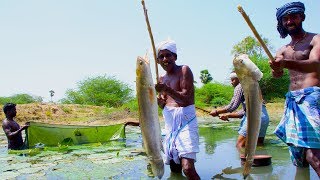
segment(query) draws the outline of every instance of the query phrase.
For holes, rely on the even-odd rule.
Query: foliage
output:
[[[66,93],[66,98],[61,100],[62,104],[63,103],[71,104],[69,103],[77,104],[94,105],[101,106],[103,105],[107,107],[119,107],[128,102],[133,98],[132,93],[132,89],[130,89],[128,85],[114,78],[115,77],[97,76],[99,77],[88,78],[82,81],[78,82],[78,86],[77,90],[68,89]]]
[[[284,98],[285,93],[288,91],[289,83],[290,83],[288,71],[286,70],[284,71],[284,75],[280,78],[277,79],[272,77],[271,69],[268,62],[268,59],[263,52],[263,49],[259,42],[254,38],[250,36],[247,36],[247,37],[233,47],[233,49],[231,53],[234,55],[243,53],[248,54],[250,59],[254,62],[263,73],[263,77],[259,82],[260,87],[264,98],[267,101],[271,102],[275,101],[280,98]],[[268,48],[272,50],[272,46],[269,44],[269,40],[265,38],[263,38],[263,40]]]
[[[203,70],[200,72],[200,79],[203,84],[206,84],[212,81],[213,79],[211,75],[207,69]]]
[[[214,82],[216,83],[209,83],[204,85],[200,88],[196,88],[195,92],[196,104],[199,107],[218,106],[224,105],[228,104],[231,99],[233,95],[233,87],[229,85],[225,85],[220,83]]]
[[[6,97],[0,97],[0,104],[5,105],[3,104],[9,103],[22,104],[26,104],[38,102],[42,102],[44,100],[39,96],[33,96],[26,94],[17,94],[12,96]]]
[[[251,36],[246,36],[242,41],[237,44],[233,46],[233,48],[231,52],[232,55],[241,54],[247,54],[250,56],[256,56],[261,57],[265,54],[261,45],[255,38]],[[272,50],[273,48],[270,44],[268,39],[264,38],[262,38],[268,48]]]
[[[262,72],[263,73],[263,77],[259,82],[260,88],[262,92],[264,99],[269,102],[274,102],[278,100],[276,99],[283,99],[288,89],[290,82],[288,70],[284,69],[284,75],[280,78],[273,78],[272,75],[271,69],[268,62],[268,58],[262,58],[255,56],[250,57],[250,58],[258,67]]]

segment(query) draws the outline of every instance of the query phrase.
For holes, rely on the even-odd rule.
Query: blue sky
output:
[[[0,52],[1,72],[0,81],[1,85],[0,96],[9,96],[20,93],[26,93],[43,97],[46,102],[50,100],[49,90],[55,90],[54,100],[56,101],[64,97],[66,89],[75,89],[78,82],[86,78],[101,75],[113,76],[130,85],[131,89],[135,89],[135,69],[137,56],[143,56],[148,50],[152,62],[151,67],[154,72],[154,63],[150,41],[140,0],[86,0],[30,0],[26,1],[18,0],[1,0],[0,5]],[[208,69],[214,80],[223,83],[228,83],[227,77],[232,65],[231,48],[248,35],[254,36],[236,7],[240,4],[249,16],[259,33],[270,40],[272,46],[276,49],[289,42],[291,38],[281,39],[276,29],[276,9],[290,0],[217,0],[213,1],[177,0],[145,0],[155,41],[157,43],[169,37],[177,42],[178,56],[177,64],[188,64],[193,71],[195,80],[201,85],[199,78],[201,70]],[[305,31],[319,33],[320,0],[302,0],[306,7],[306,20],[304,24]],[[159,65],[159,74],[164,73]]]

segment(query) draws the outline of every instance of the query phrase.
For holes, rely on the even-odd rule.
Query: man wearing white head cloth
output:
[[[242,118],[238,132],[239,135],[237,141],[236,145],[238,149],[239,149],[245,146],[246,135],[247,127],[247,120],[245,110],[246,112],[245,100],[243,92],[243,89],[237,76],[235,72],[231,72],[230,77],[231,83],[234,88],[234,93],[233,97],[231,101],[227,106],[218,108],[211,111],[210,115],[214,116],[218,116],[222,120],[228,120],[228,118]],[[262,107],[261,120],[261,124],[258,141],[258,145],[263,145],[264,140],[269,122],[269,117],[265,106],[264,103]],[[238,111],[234,112],[236,110],[237,110],[241,103],[242,105],[242,109]]]
[[[181,173],[181,168],[188,179],[200,179],[200,178],[196,171],[194,164],[196,160],[196,155],[199,151],[199,141],[198,126],[194,102],[194,86],[193,82],[194,80],[192,70],[186,65],[178,65],[174,62],[177,60],[177,51],[175,42],[171,40],[167,40],[160,43],[157,47],[157,61],[167,73],[160,77],[159,82],[154,86],[159,93],[158,100],[159,107],[163,109],[163,114],[165,121],[165,128],[166,134],[164,142],[164,149],[166,158],[165,163],[170,165],[171,171]]]

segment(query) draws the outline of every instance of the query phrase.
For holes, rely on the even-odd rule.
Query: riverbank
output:
[[[73,104],[40,103],[33,103],[29,104],[17,104],[17,114],[16,121],[21,124],[30,121],[47,123],[54,124],[63,124],[86,125],[107,125],[130,122],[139,122],[138,112],[133,110],[127,109],[122,109],[108,108],[100,106],[81,105]],[[283,102],[279,102],[275,103],[270,103],[266,104],[269,114],[271,121],[279,122],[283,112]],[[210,118],[211,116],[200,110],[197,110],[197,116],[200,117]],[[3,119],[5,118],[1,105],[0,114],[0,118]],[[204,108],[210,111],[210,108]],[[160,115],[160,121],[162,118]]]

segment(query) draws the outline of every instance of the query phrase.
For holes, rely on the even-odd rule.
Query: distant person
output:
[[[274,133],[285,143],[289,146],[289,150],[293,164],[298,167],[309,167],[310,164],[320,178],[320,35],[318,34],[307,32],[303,29],[302,24],[305,19],[305,7],[303,3],[299,2],[290,2],[277,9],[276,16],[278,23],[277,29],[280,34],[281,38],[285,38],[288,34],[291,38],[290,43],[285,45],[278,50],[274,61],[269,61],[272,71],[273,77],[282,77],[284,68],[289,69],[290,82],[289,91],[286,95],[286,98],[284,114]]]
[[[159,106],[163,109],[163,114],[165,122],[165,126],[166,134],[164,142],[164,149],[166,158],[164,163],[169,164],[172,172],[181,172],[181,168],[188,179],[200,179],[200,178],[196,171],[194,164],[196,160],[196,155],[199,151],[199,142],[198,125],[195,108],[194,92],[194,80],[192,70],[186,65],[176,65],[177,55],[176,42],[169,40],[160,43],[157,48],[157,61],[166,72],[164,76],[160,77],[159,84],[158,82],[155,86],[156,91],[159,92],[158,101]]]
[[[26,147],[24,144],[21,132],[29,127],[29,123],[21,127],[20,126],[14,119],[14,118],[16,115],[16,104],[10,103],[8,103],[3,106],[3,112],[5,113],[6,119],[3,120],[2,125],[3,130],[5,133],[8,140],[8,149],[17,150],[25,149]]]
[[[234,88],[234,92],[233,97],[231,101],[227,106],[218,108],[211,111],[210,113],[213,117],[218,116],[222,120],[226,121],[230,118],[242,118],[238,132],[239,135],[237,140],[236,147],[239,149],[245,146],[246,137],[247,129],[247,122],[245,100],[242,87],[236,73],[232,72],[230,76],[231,83]],[[261,125],[258,140],[258,145],[263,145],[268,125],[269,125],[269,118],[265,104],[262,105],[261,120]],[[242,109],[238,111],[234,112],[240,105],[241,103],[242,105]]]

